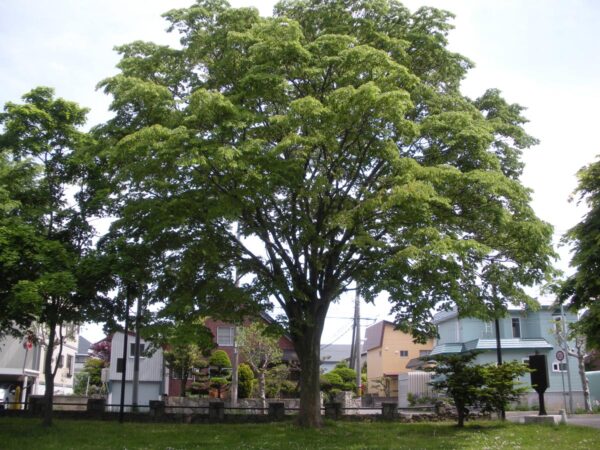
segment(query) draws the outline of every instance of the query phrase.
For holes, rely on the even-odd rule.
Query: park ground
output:
[[[525,425],[508,422],[503,423],[492,421],[469,422],[464,429],[459,429],[452,423],[428,423],[408,424],[388,422],[327,422],[322,429],[314,430],[300,429],[289,423],[231,425],[227,424],[197,425],[177,424],[131,423],[120,424],[115,422],[57,420],[51,429],[42,428],[38,419],[11,418],[3,417],[0,421],[0,448],[5,450],[20,449],[190,449],[408,449],[587,449],[600,448],[600,429],[570,425],[551,426],[543,425]]]

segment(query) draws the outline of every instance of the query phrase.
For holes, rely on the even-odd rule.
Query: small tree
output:
[[[0,315],[0,323],[19,327],[21,332],[29,327],[37,327],[37,333],[33,334],[46,349],[43,365],[45,384],[43,424],[49,427],[52,423],[54,381],[65,340],[72,325],[88,319],[96,299],[96,291],[89,285],[91,277],[82,275],[93,232],[87,220],[90,214],[86,200],[89,196],[86,169],[79,157],[81,149],[89,144],[90,137],[77,129],[84,124],[87,111],[76,104],[54,96],[53,88],[39,87],[22,96],[23,104],[7,103],[0,117],[0,182],[6,182],[6,170],[21,174],[15,178],[16,184],[26,183],[25,189],[0,186],[0,206],[5,205],[10,213],[0,212]]]
[[[516,400],[527,388],[519,383],[516,378],[525,374],[529,369],[523,364],[515,361],[507,362],[501,365],[491,364],[480,365],[473,363],[480,351],[455,354],[429,356],[428,358],[436,362],[435,367],[424,368],[425,370],[435,372],[437,376],[432,380],[431,385],[437,390],[445,391],[453,401],[457,410],[458,427],[462,427],[470,412],[469,408],[473,405],[478,405],[485,411],[499,411],[506,407],[508,402]]]
[[[222,391],[227,387],[229,383],[223,370],[232,367],[230,359],[227,353],[222,350],[215,350],[210,358],[209,363],[211,371],[210,386],[217,389],[218,398],[221,398]],[[216,369],[217,376],[213,377],[213,368]]]
[[[268,369],[273,365],[277,365],[281,360],[283,354],[278,344],[278,338],[268,334],[267,326],[257,322],[242,328],[239,333],[238,338],[239,349],[241,358],[250,366],[255,373],[258,379],[258,393],[264,407],[266,404],[266,377]]]
[[[320,379],[320,383],[321,389],[327,396],[330,402],[337,392],[341,392],[344,385],[343,379],[337,374],[332,371],[321,375]]]
[[[382,391],[383,391],[385,397],[390,397],[391,395],[391,383],[389,378],[384,376],[383,376],[376,378],[371,381],[373,388],[377,389],[378,393]]]
[[[480,395],[480,402],[486,411],[505,411],[508,404],[519,399],[521,395],[527,391],[527,386],[514,380],[524,375],[530,371],[526,365],[517,361],[509,361],[500,365],[494,364],[488,364],[481,366],[481,372],[485,380]]]
[[[342,379],[343,383],[340,390],[347,391],[355,391],[357,387],[356,384],[356,371],[348,367],[346,363],[340,363],[328,374],[336,374]]]
[[[437,355],[429,357],[437,362],[436,366],[428,370],[433,370],[437,375],[431,383],[436,390],[445,391],[453,401],[457,410],[458,427],[463,427],[465,421],[468,417],[470,411],[469,406],[477,403],[481,396],[481,388],[485,383],[485,379],[481,366],[473,364],[473,361],[476,357],[478,353],[474,352],[464,353],[444,355]]]
[[[271,367],[267,371],[265,377],[265,385],[266,397],[273,398],[280,398],[284,384],[289,379],[290,371],[289,367],[285,363],[281,363]]]
[[[584,404],[586,412],[592,413],[592,409],[590,393],[589,381],[586,374],[585,362],[589,355],[587,347],[587,324],[584,319],[579,323],[568,324],[568,329],[566,323],[557,322],[554,326],[553,331],[561,347],[566,349],[567,355],[576,358],[578,365],[578,370],[582,385],[584,397]]]
[[[78,395],[101,394],[105,393],[104,384],[101,378],[102,369],[108,366],[104,360],[96,358],[90,358],[85,362],[84,369],[76,377],[74,385],[74,393]]]
[[[102,340],[95,343],[90,346],[91,352],[92,357],[98,359],[103,360],[107,365],[110,361],[111,349],[111,342],[108,337]]]
[[[164,353],[166,362],[169,368],[180,376],[180,390],[182,398],[186,396],[187,384],[187,380],[194,371],[208,366],[206,359],[211,349],[214,348],[213,336],[209,329],[205,327],[201,321],[191,321],[189,322],[179,322],[173,327],[168,328],[168,333],[164,342],[168,348]]]

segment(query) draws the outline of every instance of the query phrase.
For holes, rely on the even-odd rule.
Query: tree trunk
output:
[[[460,427],[464,427],[465,417],[465,410],[464,405],[460,404],[455,401],[455,405],[457,410],[457,426]]]
[[[581,354],[578,357],[579,374],[581,379],[584,397],[584,404],[586,412],[591,413],[592,411],[592,407],[591,403],[590,394],[589,382],[586,376],[585,371],[585,355]]]
[[[263,369],[258,371],[258,383],[259,397],[261,401],[261,406],[262,408],[266,408],[266,382],[265,369]]]
[[[42,425],[48,427],[52,425],[53,411],[54,374],[52,363],[54,348],[54,344],[56,336],[56,326],[51,320],[49,324],[49,333],[44,364],[45,391],[44,394],[44,413]]]
[[[186,397],[186,390],[187,380],[188,376],[187,371],[182,371],[180,374],[181,378],[180,383],[180,396],[182,397]]]
[[[300,364],[300,407],[298,421],[300,426],[308,428],[316,428],[322,426],[320,386],[320,341],[328,306],[324,306],[307,320],[301,317],[296,321],[294,317],[290,317],[290,332]]]

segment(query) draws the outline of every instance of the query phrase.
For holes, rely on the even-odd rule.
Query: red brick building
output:
[[[215,350],[217,349],[225,351],[233,362],[234,351],[235,333],[236,325],[231,323],[206,318],[205,325],[212,332],[216,345]],[[283,361],[290,366],[297,366],[298,359],[291,339],[288,336],[284,335],[279,338],[279,346],[283,352]],[[181,392],[181,380],[171,371],[169,371],[169,396],[180,396]],[[267,325],[274,323],[274,319],[265,313],[261,313],[261,320]],[[186,386],[190,387],[194,379],[189,379]],[[241,327],[251,323],[251,320],[247,320]],[[239,363],[245,362],[240,358]]]

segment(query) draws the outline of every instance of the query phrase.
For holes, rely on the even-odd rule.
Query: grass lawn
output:
[[[524,449],[567,450],[600,448],[600,430],[574,426],[521,425],[512,423],[486,422],[472,422],[462,430],[449,423],[415,424],[352,422],[327,422],[324,428],[317,430],[302,430],[288,423],[283,424],[205,425],[131,423],[121,424],[114,422],[57,420],[51,429],[42,428],[38,419],[9,418],[3,416],[0,420],[0,449],[36,450],[41,449],[278,449],[498,449]]]

